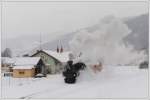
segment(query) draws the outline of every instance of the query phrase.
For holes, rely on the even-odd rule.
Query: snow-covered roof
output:
[[[70,51],[59,53],[55,52],[57,51],[46,50],[42,50],[51,56],[55,58],[61,62],[67,62],[69,59],[69,55],[71,52]]]
[[[2,63],[5,64],[14,64],[15,62],[13,58],[5,57],[1,57]]]
[[[31,65],[32,66],[21,65],[23,66],[14,66],[13,69],[31,69],[35,67]]]
[[[33,66],[37,64],[40,59],[40,57],[16,57],[18,58],[14,58],[15,62],[16,63],[13,65],[17,66],[23,66],[32,65],[30,66],[34,65]]]

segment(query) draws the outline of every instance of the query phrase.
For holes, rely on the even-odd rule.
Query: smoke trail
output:
[[[86,63],[94,64],[100,61],[108,65],[115,65],[122,64],[120,65],[131,64],[139,64],[141,60],[145,59],[144,51],[140,52],[135,51],[131,45],[125,46],[123,39],[125,37],[131,33],[131,31],[127,26],[127,25],[123,23],[123,21],[118,18],[116,18],[113,16],[107,16],[101,20],[98,26],[98,27],[99,28],[92,32],[86,31],[88,30],[83,30],[77,33],[69,43],[71,49],[77,60],[81,60]],[[81,57],[79,58],[76,57],[80,54],[81,54]]]

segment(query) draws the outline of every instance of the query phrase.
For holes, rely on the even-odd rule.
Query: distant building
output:
[[[15,62],[13,58],[7,57],[1,57],[1,66],[2,72],[12,72],[12,68]]]
[[[40,58],[41,57],[16,57],[18,58],[14,58],[15,62],[13,68],[13,77],[18,78],[35,77],[34,76],[39,73],[45,74],[45,70],[46,72],[45,66],[43,62]]]
[[[63,69],[64,62],[65,64],[69,59],[69,53],[71,52],[63,52],[63,49],[62,51],[61,49],[62,52],[58,52],[58,49],[57,51],[45,50],[37,50],[36,52],[31,55],[31,57],[41,57],[41,58],[46,66],[47,70],[47,71],[49,74],[53,74],[61,72]]]

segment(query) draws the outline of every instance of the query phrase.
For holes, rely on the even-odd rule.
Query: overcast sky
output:
[[[36,34],[38,35],[39,33],[46,34],[52,34],[50,35],[60,34],[60,35],[77,30],[78,29],[93,25],[97,23],[100,19],[106,15],[110,15],[112,14],[116,16],[117,17],[123,18],[127,17],[131,17],[143,14],[148,12],[148,4],[145,2],[48,2],[44,3],[40,2],[34,3],[15,3],[12,2],[8,3],[3,3],[3,20],[2,24],[3,28],[3,38],[13,38],[25,35]]]

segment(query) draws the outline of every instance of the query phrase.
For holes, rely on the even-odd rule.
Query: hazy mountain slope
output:
[[[126,43],[132,44],[136,50],[141,50],[143,49],[148,50],[148,37],[149,31],[148,33],[149,28],[148,21],[149,23],[148,18],[148,14],[144,14],[146,15],[143,15],[127,19],[126,20],[125,22],[131,30],[132,31],[131,34],[130,34],[124,39]],[[57,46],[57,43],[58,45],[60,40],[61,42],[61,43],[65,49],[66,50],[70,49],[69,48],[69,46],[68,42],[72,39],[73,35],[80,31],[81,30],[83,29],[81,29],[75,32],[71,33],[70,33],[60,37],[54,41],[52,42],[48,42],[42,46],[45,49],[50,49],[55,50]],[[99,29],[99,22],[98,24],[85,28],[85,30],[90,31],[88,32],[93,32]]]
[[[139,17],[132,18],[127,21],[126,22],[128,26],[132,31],[132,33],[128,35],[125,39],[128,43],[132,44],[135,48],[137,50],[147,49],[148,51],[148,47],[149,33],[149,18],[148,14],[144,14],[146,15],[137,16]]]
[[[127,18],[126,17],[125,22],[132,31],[131,34],[130,34],[124,39],[126,43],[132,44],[136,50],[146,49],[148,53],[148,37],[149,31],[148,33],[149,27],[149,23],[148,25],[149,20],[148,18],[148,14],[144,14],[146,15],[137,16],[132,18]],[[39,35],[35,35],[34,33],[34,35],[18,37],[19,38],[12,39],[5,41],[7,40],[2,40],[2,50],[7,47],[11,48],[14,54],[16,55],[21,54],[21,55],[30,51],[38,49],[39,41]],[[98,23],[92,26],[87,27],[82,29],[80,29],[75,32],[65,33],[65,35],[61,35],[57,34],[58,35],[53,35],[53,36],[49,34],[43,36],[43,41],[49,41],[47,42],[43,42],[42,47],[43,49],[47,49],[56,50],[57,46],[58,44],[58,46],[62,45],[64,48],[64,50],[69,50],[69,42],[75,34],[82,30],[87,30],[89,32],[93,32],[99,30],[100,26],[99,21]]]
[[[42,48],[45,49],[56,50],[57,46],[60,47],[62,45],[64,49],[65,50],[69,50],[69,44],[68,43],[72,38],[75,33],[73,32],[74,33],[70,33],[63,36],[58,37],[57,39],[51,42],[48,42],[42,45]]]
[[[37,33],[37,34],[26,35],[14,38],[9,39],[5,39],[2,34],[2,52],[5,48],[9,48],[11,49],[14,56],[21,55],[25,53],[27,53],[33,50],[34,49],[40,48],[38,47],[40,44],[40,34]],[[62,36],[62,33],[58,34],[60,33],[56,33],[56,35],[54,32],[55,35],[50,34],[46,33],[44,34],[42,34],[42,40],[41,44],[45,45],[44,44],[48,41],[49,43],[56,40],[57,38]],[[49,47],[49,46],[50,45],[46,46]]]
[[[31,35],[29,36],[23,36],[11,39],[5,40],[6,39],[2,39],[2,50],[3,50],[7,47],[11,49],[14,56],[18,55],[26,51],[30,50],[34,48],[38,45],[39,45],[38,40],[39,42],[39,36],[35,35]]]

